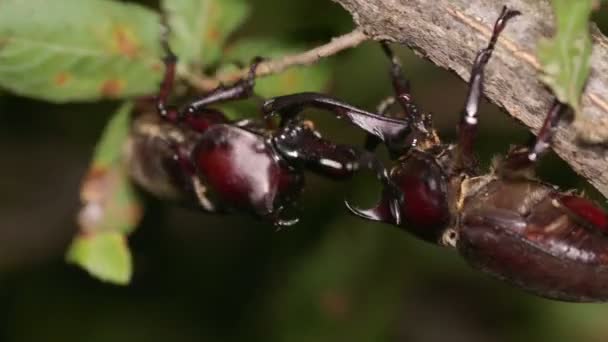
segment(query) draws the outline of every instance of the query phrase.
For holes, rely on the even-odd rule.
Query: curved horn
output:
[[[402,136],[404,132],[409,130],[410,126],[409,120],[389,118],[352,106],[334,98],[329,97],[319,93],[309,92],[300,93],[267,99],[262,106],[262,110],[267,117],[277,113],[283,118],[289,119],[295,116],[306,107],[312,107],[326,110],[334,113],[338,117],[343,117],[366,132],[380,138],[383,142],[393,141]]]
[[[396,199],[388,198],[384,192],[382,198],[374,207],[367,209],[362,209],[352,205],[346,199],[344,202],[349,211],[353,214],[362,218],[374,221],[377,221],[390,224],[397,225],[397,226],[401,224],[401,215],[399,201]]]

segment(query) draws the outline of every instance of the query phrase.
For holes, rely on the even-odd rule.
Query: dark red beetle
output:
[[[310,106],[326,109],[346,118],[370,134],[365,145],[370,152],[382,141],[397,161],[390,171],[390,179],[401,191],[400,196],[395,196],[393,191],[384,193],[379,204],[373,208],[364,210],[347,205],[354,214],[364,218],[396,225],[427,241],[455,248],[474,267],[543,297],[567,301],[608,301],[608,218],[605,212],[589,201],[576,195],[559,191],[555,187],[533,178],[533,169],[540,155],[549,147],[552,135],[566,107],[562,103],[554,102],[534,143],[530,146],[513,149],[487,174],[480,173],[473,152],[478,117],[477,113],[483,85],[484,68],[490,58],[497,39],[509,19],[520,13],[505,7],[496,22],[489,45],[477,54],[471,73],[470,87],[461,118],[457,144],[447,144],[440,141],[432,124],[430,115],[420,112],[412,100],[409,89],[409,83],[402,74],[401,67],[386,44],[382,46],[392,62],[391,73],[397,101],[405,110],[405,117],[400,119],[387,118],[381,110],[379,114],[370,113],[316,93],[304,93],[269,99],[264,106],[265,113],[280,113],[284,117],[294,117],[295,111]]]
[[[322,138],[309,121],[302,121],[295,119],[282,120],[280,127],[271,129],[261,120],[245,120],[230,122],[221,111],[208,107],[222,102],[248,98],[253,94],[255,71],[261,59],[256,59],[252,65],[248,77],[229,87],[221,86],[179,110],[166,104],[174,83],[176,58],[164,42],[168,57],[165,61],[166,71],[154,109],[141,109],[133,124],[131,137],[126,149],[131,176],[137,184],[158,197],[178,200],[210,212],[222,212],[233,209],[251,212],[256,216],[269,220],[277,227],[292,225],[297,222],[297,218],[286,219],[284,211],[293,205],[304,185],[303,170],[309,170],[334,179],[347,179],[362,167],[376,172],[379,178],[388,184],[388,173],[372,153],[356,147],[334,144]]]

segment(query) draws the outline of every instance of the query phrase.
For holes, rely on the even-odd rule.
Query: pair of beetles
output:
[[[167,103],[174,83],[176,58],[166,44],[165,73],[155,105],[155,115],[139,115],[135,117],[127,154],[132,178],[144,189],[158,196],[192,204],[208,212],[247,211],[279,227],[295,224],[298,218],[285,217],[304,186],[304,171],[311,171],[336,180],[344,180],[363,169],[371,170],[382,184],[383,190],[380,202],[371,209],[362,209],[346,202],[349,211],[362,218],[394,225],[428,242],[454,248],[475,268],[543,297],[568,301],[608,301],[608,218],[604,211],[582,197],[559,190],[534,178],[533,170],[538,159],[547,149],[566,106],[556,100],[549,109],[541,129],[533,144],[512,149],[486,174],[479,171],[474,154],[479,102],[483,94],[484,69],[491,56],[498,37],[508,21],[520,13],[505,7],[497,18],[489,44],[478,52],[472,68],[468,92],[458,129],[458,140],[454,143],[442,143],[433,126],[431,115],[418,110],[411,97],[409,82],[403,75],[400,64],[386,43],[381,45],[390,61],[390,73],[395,94],[394,98],[404,112],[399,118],[389,117],[384,110],[372,113],[319,93],[302,93],[271,98],[264,102],[261,109],[266,117],[279,116],[278,125],[262,120],[231,121],[211,105],[252,96],[258,59],[253,62],[248,76],[229,87],[221,86],[180,109]],[[309,106],[332,113],[366,132],[368,137],[362,147],[337,144],[323,138],[310,121],[301,119],[300,112]],[[392,167],[388,170],[373,152],[381,143],[387,148],[393,161]]]

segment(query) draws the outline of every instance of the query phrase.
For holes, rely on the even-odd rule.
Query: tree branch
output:
[[[334,0],[350,12],[358,26],[370,37],[376,40],[390,40],[410,46],[415,52],[439,66],[454,71],[464,80],[468,80],[474,56],[490,37],[492,26],[502,6],[506,5],[523,13],[509,24],[502,35],[486,72],[485,93],[488,98],[526,125],[532,131],[537,132],[549,107],[552,96],[538,79],[540,65],[535,54],[537,41],[552,34],[553,15],[549,2],[545,0],[509,0],[501,1],[479,0]],[[587,141],[599,142],[608,140],[608,40],[593,26],[593,47],[591,76],[582,99],[584,120],[577,120],[577,127]],[[554,148],[558,155],[570,164],[574,170],[590,181],[604,196],[608,196],[608,151],[605,146],[581,144],[575,131],[562,123],[555,139]]]
[[[289,55],[279,58],[263,62],[258,67],[256,73],[256,77],[261,77],[279,73],[291,67],[310,65],[315,63],[321,59],[338,53],[346,49],[356,47],[368,38],[360,29],[356,29],[351,32],[338,37],[333,38],[330,42],[299,54]],[[213,89],[222,83],[231,83],[246,76],[250,68],[245,68],[233,73],[226,75],[221,75],[216,78],[203,78],[199,76],[191,75],[187,75],[187,81],[195,88],[202,91],[208,91]]]

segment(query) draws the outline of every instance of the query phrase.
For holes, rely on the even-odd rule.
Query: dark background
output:
[[[134,282],[126,287],[108,285],[88,276],[85,272],[64,262],[64,252],[77,229],[74,218],[78,205],[79,186],[97,140],[109,116],[117,106],[114,102],[56,105],[4,94],[0,95],[0,341],[446,341],[512,341],[524,339],[595,341],[608,341],[608,306],[560,303],[534,297],[470,269],[456,253],[421,242],[392,227],[358,220],[346,214],[342,201],[347,196],[362,205],[372,203],[379,190],[370,175],[358,177],[352,182],[337,184],[310,175],[302,202],[301,224],[278,232],[248,216],[219,217],[201,214],[149,199],[144,221],[129,240],[135,262]],[[327,0],[301,1],[254,0],[252,17],[236,35],[278,35],[312,47],[353,29],[351,18],[339,6]],[[332,66],[333,79],[327,92],[370,110],[391,91],[386,69],[387,63],[377,44],[368,43],[322,62]],[[444,140],[454,139],[458,115],[466,94],[466,84],[454,75],[416,57],[406,49],[399,49],[417,101],[425,111],[435,113],[435,122]],[[506,152],[510,144],[526,142],[528,131],[493,105],[483,103],[477,150],[485,166],[494,154]],[[587,189],[598,201],[604,202],[561,161],[552,155],[542,160],[541,177],[566,188]],[[363,135],[330,118],[310,113],[324,133],[337,141],[359,143]],[[605,20],[598,16],[600,26]]]

